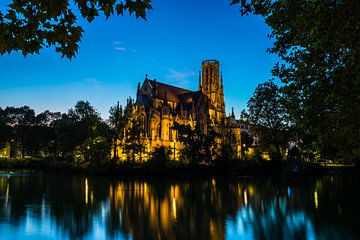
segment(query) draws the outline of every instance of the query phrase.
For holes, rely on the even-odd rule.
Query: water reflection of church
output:
[[[219,144],[227,139],[231,143],[235,157],[240,157],[241,150],[240,137],[240,125],[236,120],[233,110],[231,115],[226,117],[224,95],[224,88],[222,75],[219,70],[219,62],[216,60],[207,60],[202,62],[202,71],[199,75],[198,86],[198,91],[193,91],[185,89],[159,82],[155,79],[149,79],[147,75],[142,85],[138,85],[136,101],[134,105],[133,117],[139,119],[143,128],[143,143],[145,147],[143,154],[139,158],[146,159],[146,154],[152,151],[154,148],[162,145],[173,149],[172,159],[177,159],[178,151],[182,148],[181,144],[178,140],[178,133],[173,127],[175,122],[181,125],[190,125],[193,130],[196,126],[200,127],[201,132],[206,134],[210,126],[221,136],[216,140]],[[126,159],[126,153],[121,148],[117,152],[121,159]]]

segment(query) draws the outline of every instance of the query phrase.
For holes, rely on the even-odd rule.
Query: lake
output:
[[[254,177],[241,177],[234,179],[211,179],[175,181],[135,179],[124,179],[111,177],[62,175],[37,172],[14,173],[0,172],[0,239],[180,239],[360,239],[360,177],[356,175],[329,175],[317,177],[294,177],[286,179]]]

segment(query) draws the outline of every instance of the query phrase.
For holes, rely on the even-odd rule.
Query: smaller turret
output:
[[[140,92],[140,82],[138,82],[137,91],[137,98],[139,96]]]
[[[198,87],[198,91],[202,91],[202,87],[201,78],[201,71],[199,71],[199,78]]]

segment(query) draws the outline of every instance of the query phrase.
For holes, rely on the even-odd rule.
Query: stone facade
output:
[[[225,135],[231,135],[230,141],[233,147],[235,155],[239,158],[241,153],[240,134],[240,126],[236,120],[233,112],[227,117],[225,112],[224,89],[222,75],[219,70],[219,62],[216,60],[207,60],[202,62],[202,70],[199,76],[199,83],[197,92],[185,89],[159,82],[155,79],[151,80],[147,76],[141,85],[138,85],[136,100],[133,106],[133,117],[139,118],[143,128],[143,141],[145,148],[137,159],[146,160],[149,153],[156,147],[163,145],[172,149],[172,159],[178,159],[178,153],[182,146],[178,139],[178,133],[173,128],[175,122],[182,125],[190,125],[193,130],[197,124],[203,133],[207,133],[208,126],[211,125],[220,136],[217,142],[220,143],[225,140]],[[126,153],[120,148],[117,155],[122,159],[126,159]]]

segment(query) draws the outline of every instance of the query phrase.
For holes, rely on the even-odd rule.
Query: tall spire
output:
[[[136,97],[136,101],[138,101],[138,98],[140,94],[140,82],[138,82],[137,91]]]
[[[140,82],[138,82],[137,91],[137,95],[139,95],[140,91]]]
[[[202,91],[201,78],[201,71],[199,71],[199,78],[198,82],[199,80],[198,85],[198,91]]]
[[[235,118],[234,110],[233,106],[232,109],[231,118]]]

